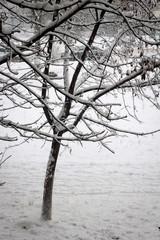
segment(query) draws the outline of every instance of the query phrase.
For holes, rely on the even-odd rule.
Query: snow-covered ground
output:
[[[103,149],[101,149],[95,144],[84,144],[83,148],[77,144],[72,144],[72,150],[71,155],[67,149],[61,153],[57,167],[53,199],[53,220],[46,223],[41,221],[40,217],[44,177],[49,148],[49,144],[43,145],[42,143],[32,142],[10,150],[12,157],[4,164],[0,170],[0,182],[6,182],[0,189],[0,240],[62,240],[66,239],[73,240],[110,240],[114,239],[127,240],[160,240],[160,154],[159,150],[160,134],[147,137],[139,137],[131,136],[128,138],[119,138],[113,139],[112,146],[116,153],[115,155]],[[159,117],[160,115],[146,110],[145,114],[145,118],[147,122],[146,128],[152,125],[152,129],[157,128],[159,124]]]

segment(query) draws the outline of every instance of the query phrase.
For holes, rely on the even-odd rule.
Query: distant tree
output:
[[[0,5],[0,37],[1,41],[0,70],[0,94],[2,101],[0,108],[1,113],[0,122],[1,128],[9,128],[14,129],[14,140],[19,136],[28,139],[39,139],[51,142],[51,148],[45,177],[42,210],[42,218],[46,220],[51,219],[53,182],[56,165],[61,145],[68,145],[70,141],[84,142],[82,141],[98,142],[111,151],[108,145],[108,139],[123,133],[142,135],[150,133],[140,133],[118,128],[113,124],[131,116],[136,118],[137,107],[134,102],[135,98],[146,99],[159,109],[159,102],[160,66],[159,52],[160,41],[159,37],[160,29],[160,18],[156,15],[159,4],[156,0],[137,1],[87,0],[61,0],[39,1],[17,0],[1,0]],[[28,116],[32,115],[32,120],[28,121],[22,117],[21,112],[26,112]],[[132,98],[132,103],[126,100],[129,93]],[[18,108],[17,115],[12,115]],[[38,60],[38,66],[34,60]]]

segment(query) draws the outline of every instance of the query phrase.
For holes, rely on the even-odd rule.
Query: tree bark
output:
[[[60,142],[53,139],[52,143],[49,157],[47,166],[45,179],[44,183],[43,200],[42,205],[42,209],[41,218],[44,220],[51,220],[52,218],[52,199],[53,185],[55,172],[56,166],[57,161],[60,148]]]

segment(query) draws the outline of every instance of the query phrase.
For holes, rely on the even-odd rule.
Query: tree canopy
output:
[[[158,1],[106,1],[102,0],[96,1],[92,0],[70,1],[34,1],[10,0],[1,2],[1,24],[0,28],[1,50],[5,52],[0,56],[1,74],[1,111],[0,123],[2,127],[11,127],[24,137],[40,138],[51,141],[52,139],[72,141],[100,141],[105,147],[105,139],[118,134],[118,132],[130,132],[126,129],[119,129],[114,126],[113,122],[128,117],[120,112],[123,107],[128,107],[124,100],[115,100],[114,96],[121,95],[125,96],[125,92],[131,91],[133,98],[140,96],[146,98],[159,108],[158,100],[159,68],[160,64],[159,55],[159,43],[160,21],[156,11],[158,5]],[[34,108],[38,113],[32,122],[26,122],[18,115],[18,121],[14,121],[8,111],[19,108],[28,112]],[[17,135],[11,137],[1,136],[1,140],[17,140]]]

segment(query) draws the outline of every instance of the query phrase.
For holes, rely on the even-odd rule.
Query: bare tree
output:
[[[1,113],[0,122],[1,128],[11,128],[15,130],[14,141],[19,135],[27,139],[39,139],[51,142],[51,148],[45,177],[42,210],[42,218],[46,220],[51,219],[52,201],[52,194],[54,175],[59,152],[61,145],[68,145],[70,141],[81,141],[100,142],[107,150],[113,151],[108,145],[107,140],[122,133],[140,135],[151,134],[149,133],[137,132],[116,128],[115,122],[120,122],[130,116],[137,118],[135,100],[137,98],[146,99],[159,109],[159,69],[160,65],[159,52],[160,41],[158,35],[160,31],[160,20],[156,13],[160,3],[155,0],[138,1],[102,0],[70,0],[66,1],[60,0],[43,1],[13,0],[4,1],[0,2],[1,10],[0,32],[1,44],[8,52],[0,55],[0,79],[1,83],[0,92],[3,103],[0,107]],[[33,121],[27,121],[19,116],[12,118],[10,111],[17,111],[31,113]],[[132,97],[132,103],[126,101],[129,92]],[[57,48],[64,49],[64,52],[58,52]],[[37,66],[35,59],[39,60]]]

